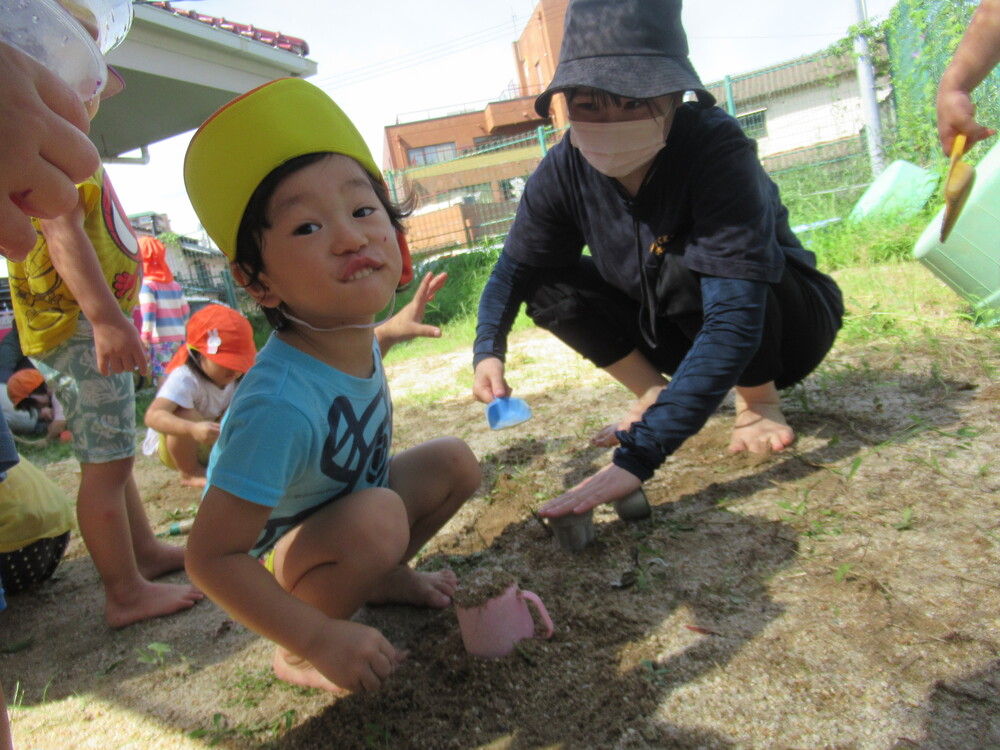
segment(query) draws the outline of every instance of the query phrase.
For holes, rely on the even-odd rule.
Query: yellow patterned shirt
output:
[[[9,281],[13,306],[23,352],[29,356],[41,354],[52,349],[70,337],[75,331],[80,308],[65,280],[57,273],[50,260],[48,247],[37,220],[33,220],[38,236],[35,247],[22,263],[8,262]],[[128,315],[137,302],[141,281],[141,260],[137,239],[107,175],[102,167],[90,178],[77,186],[85,208],[84,229],[96,253],[105,278],[123,312]]]

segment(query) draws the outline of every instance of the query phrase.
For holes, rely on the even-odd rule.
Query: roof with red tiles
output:
[[[216,28],[236,34],[303,57],[307,56],[309,52],[309,46],[304,39],[289,36],[282,33],[258,28],[250,24],[244,24],[221,18],[200,13],[195,10],[186,10],[172,7],[170,2],[157,1],[144,3],[179,16],[187,17]]]

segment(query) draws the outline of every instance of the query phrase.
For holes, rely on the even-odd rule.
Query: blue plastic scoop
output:
[[[532,414],[530,407],[524,400],[516,397],[498,398],[486,405],[486,417],[490,428],[497,430],[517,425],[531,418]]]

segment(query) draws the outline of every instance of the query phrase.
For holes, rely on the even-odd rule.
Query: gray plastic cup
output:
[[[643,520],[651,516],[651,507],[642,489],[641,488],[628,495],[614,502],[615,509],[620,519],[627,522]]]
[[[572,513],[557,517],[549,518],[548,522],[561,548],[566,551],[575,552],[583,549],[594,539],[593,510],[580,514]]]

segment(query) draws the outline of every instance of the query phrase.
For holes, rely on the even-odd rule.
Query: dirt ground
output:
[[[388,606],[363,610],[358,616],[412,654],[383,691],[337,698],[276,683],[269,669],[272,647],[206,601],[186,613],[113,631],[104,625],[98,577],[78,537],[52,582],[11,599],[0,621],[0,676],[10,704],[17,748],[430,748],[1000,748],[1000,460],[1000,345],[997,330],[976,330],[961,318],[961,302],[918,267],[887,269],[881,287],[848,301],[854,322],[885,333],[860,343],[846,334],[822,369],[784,397],[784,408],[799,437],[792,449],[763,461],[726,453],[732,409],[729,403],[645,485],[654,512],[649,520],[625,524],[606,506],[595,512],[596,541],[580,553],[563,552],[533,512],[540,504],[609,461],[611,451],[588,446],[588,437],[626,411],[629,395],[544,333],[529,330],[513,339],[510,372],[515,391],[532,405],[534,417],[519,427],[493,432],[469,395],[470,371],[467,351],[389,364],[396,407],[396,450],[444,433],[463,437],[483,461],[483,487],[422,555],[420,567],[450,566],[461,577],[483,568],[502,570],[542,598],[556,627],[550,640],[523,640],[514,655],[489,662],[465,654],[454,612]],[[158,529],[191,514],[197,495],[149,458],[139,457],[137,473],[150,517]],[[75,462],[48,466],[50,474],[75,495]]]

